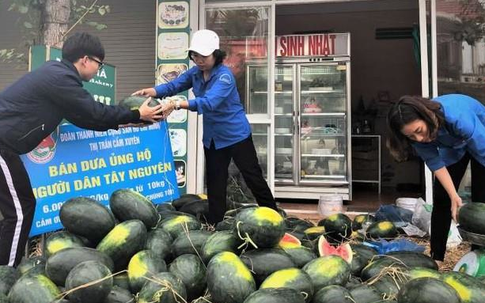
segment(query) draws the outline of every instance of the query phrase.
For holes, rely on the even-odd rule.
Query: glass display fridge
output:
[[[313,199],[317,199],[324,193],[340,194],[344,200],[351,200],[351,153],[350,102],[350,56],[329,56],[311,57],[277,57],[275,69],[274,135],[275,139],[274,155],[275,159],[275,197]],[[267,67],[248,64],[247,69],[246,109],[267,104],[262,98],[266,98],[266,82],[262,81]]]

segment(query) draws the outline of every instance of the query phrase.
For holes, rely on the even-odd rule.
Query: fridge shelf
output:
[[[346,156],[343,154],[303,154],[300,156],[305,157],[317,157],[334,158],[343,158]]]
[[[341,94],[345,93],[345,91],[341,89],[337,90],[302,90],[301,92],[302,96],[304,94],[322,94],[337,93]]]
[[[344,175],[304,175],[303,178],[312,179],[344,179],[347,177]]]
[[[346,113],[345,112],[341,112],[329,113],[330,112],[324,113],[307,113],[303,112],[302,111],[301,116],[305,116],[309,117],[313,116],[317,117],[321,116],[340,117],[345,117],[346,115]]]

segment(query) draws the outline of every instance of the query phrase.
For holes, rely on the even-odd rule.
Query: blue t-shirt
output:
[[[418,154],[425,162],[432,172],[444,167],[457,163],[464,155],[468,151],[470,155],[480,163],[485,166],[485,106],[475,99],[465,95],[457,94],[450,94],[437,97],[433,100],[439,102],[441,105],[445,120],[445,125],[439,128],[437,137],[434,141],[427,143],[412,143]]]
[[[159,98],[176,95],[178,93],[193,88],[193,92],[196,98],[189,100],[189,110],[195,111],[199,114],[203,114],[203,144],[208,149],[213,139],[216,149],[227,147],[239,142],[249,137],[251,133],[250,125],[248,121],[237,90],[235,78],[229,68],[222,64],[213,68],[209,79],[205,81],[202,73],[196,65],[181,75],[176,79],[166,84],[158,85],[155,89]]]

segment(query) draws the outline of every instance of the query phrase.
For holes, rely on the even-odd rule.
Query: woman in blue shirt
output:
[[[431,222],[431,255],[436,260],[444,260],[445,248],[452,217],[456,222],[457,210],[462,204],[462,200],[457,193],[457,189],[466,171],[469,162],[471,162],[472,184],[472,201],[485,202],[485,106],[478,101],[466,95],[451,94],[441,96],[432,100],[415,96],[404,96],[397,103],[393,105],[388,114],[388,124],[390,131],[388,146],[395,159],[399,161],[406,161],[412,147],[423,160],[438,180],[434,185],[434,203]]]
[[[208,198],[209,202],[209,216],[208,221],[213,224],[222,221],[226,210],[226,193],[228,174],[228,169],[231,159],[233,159],[260,206],[264,206],[276,209],[274,198],[263,176],[258,160],[252,139],[250,125],[247,119],[237,90],[235,78],[229,68],[222,64],[226,55],[224,51],[219,49],[219,36],[211,30],[200,30],[193,35],[189,49],[189,56],[196,65],[171,82],[151,88],[146,88],[138,91],[133,94],[161,98],[172,96],[192,88],[195,98],[187,101],[172,99],[164,109],[164,116],[168,115],[174,110],[184,109],[195,111],[199,114],[203,114],[203,124],[204,130],[203,137],[206,165]]]

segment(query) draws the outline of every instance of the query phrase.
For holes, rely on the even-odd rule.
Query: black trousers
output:
[[[0,233],[0,265],[5,265],[14,266],[18,265],[25,251],[25,247],[27,242],[33,219],[36,201],[31,186],[30,180],[20,157],[16,154],[0,149],[0,210],[4,218]]]
[[[445,255],[447,239],[451,223],[451,200],[443,187],[439,181],[435,179],[434,186],[434,198],[432,215],[431,220],[431,255],[433,259],[443,261]],[[471,197],[473,202],[485,202],[485,167],[478,162],[467,153],[466,153],[460,161],[447,167],[449,173],[456,189],[458,189],[461,181],[466,171],[469,162],[471,162]]]
[[[260,166],[252,139],[251,135],[247,139],[230,146],[216,150],[212,140],[210,148],[204,148],[205,153],[208,197],[209,207],[209,216],[208,221],[213,224],[222,221],[226,210],[226,204],[228,169],[231,159],[233,159],[244,179],[259,205],[269,207],[276,210],[276,204],[273,196],[264,177]]]

